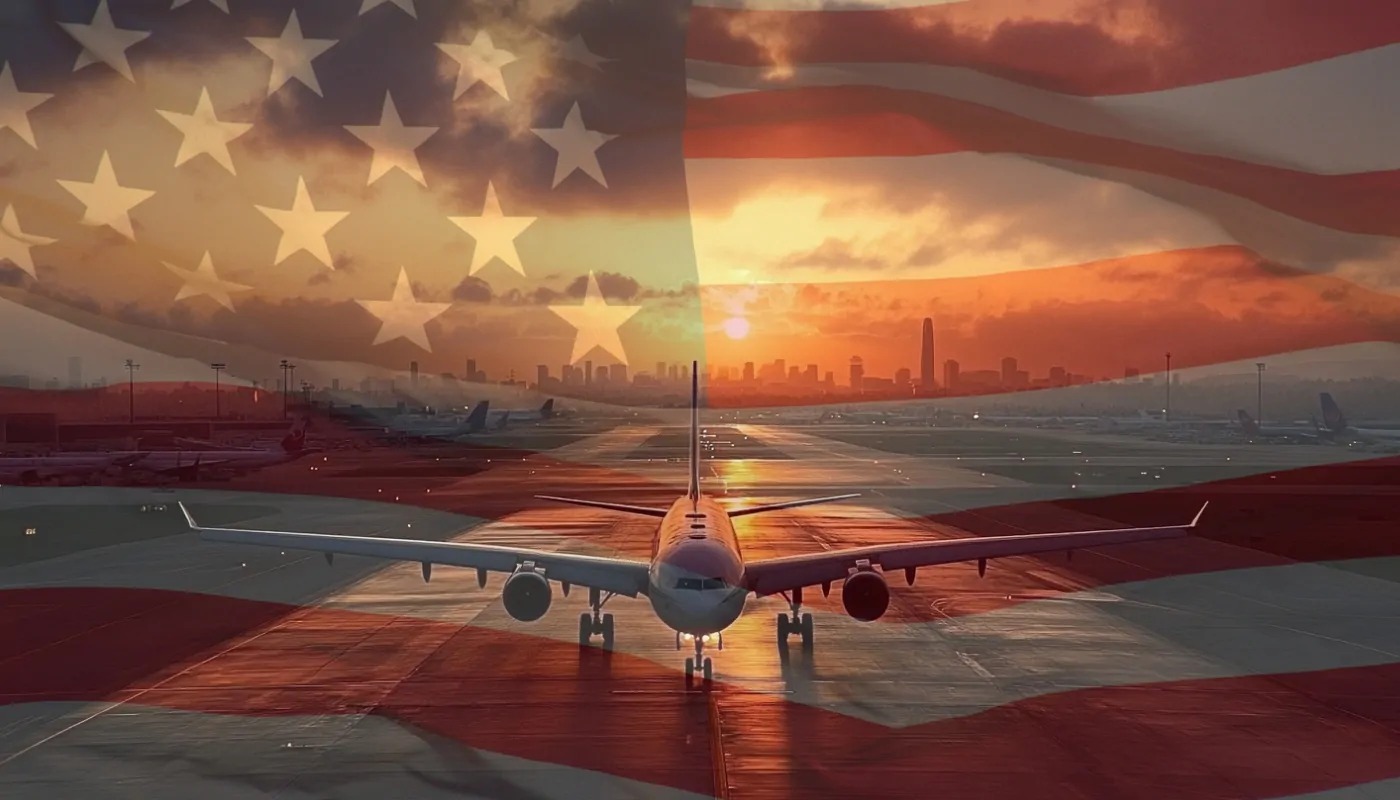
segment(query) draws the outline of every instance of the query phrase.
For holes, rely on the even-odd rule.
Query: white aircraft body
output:
[[[135,470],[196,480],[201,470],[210,469],[239,472],[260,469],[298,459],[310,452],[305,447],[306,420],[299,420],[283,438],[277,447],[204,450],[155,450],[134,452],[120,455],[131,456],[129,466]]]
[[[103,472],[112,467],[122,466],[136,461],[141,454],[103,453],[91,453],[25,457],[0,457],[0,483],[38,483],[54,479],[72,477],[82,478]]]
[[[490,423],[497,428],[504,429],[510,424],[517,424],[536,423],[551,419],[556,416],[554,408],[554,398],[549,398],[539,408],[535,409],[490,411],[488,417]]]
[[[813,615],[801,612],[804,588],[820,586],[825,594],[833,583],[841,583],[843,606],[854,618],[868,622],[884,615],[891,597],[886,575],[902,570],[911,585],[919,567],[974,560],[984,572],[987,559],[1185,536],[1202,514],[1185,525],[922,541],[874,545],[746,562],[732,522],[737,517],[848,499],[859,495],[846,494],[730,509],[703,493],[700,485],[699,410],[698,384],[693,378],[688,491],[664,509],[585,499],[539,496],[543,499],[658,518],[652,560],[644,561],[477,544],[307,533],[200,527],[182,503],[189,526],[206,541],[320,551],[330,560],[334,553],[421,562],[424,580],[429,580],[434,563],[476,569],[479,585],[484,587],[488,571],[508,573],[501,595],[506,612],[524,623],[540,619],[551,606],[553,581],[559,583],[566,594],[573,585],[588,587],[591,612],[579,616],[579,643],[586,646],[597,633],[610,648],[614,637],[613,615],[600,613],[605,602],[616,596],[648,598],[657,617],[675,633],[677,650],[683,638],[693,643],[695,656],[685,660],[687,682],[699,671],[707,681],[713,676],[711,659],[703,656],[704,645],[714,640],[723,649],[722,633],[740,617],[750,596],[783,595],[792,612],[777,615],[777,637],[780,648],[796,633],[807,648],[813,641]]]
[[[1359,428],[1351,425],[1330,393],[1324,392],[1320,394],[1325,433],[1335,438],[1348,438],[1363,442],[1393,442],[1400,441],[1400,430],[1383,428]]]

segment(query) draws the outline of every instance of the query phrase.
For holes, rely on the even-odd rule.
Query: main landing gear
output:
[[[593,612],[581,614],[579,620],[579,646],[588,646],[594,634],[601,634],[604,647],[611,650],[614,642],[614,616],[610,614],[602,614],[601,609],[604,603],[613,596],[610,592],[605,598],[601,591],[595,588],[590,588],[589,602]]]
[[[814,626],[812,613],[800,613],[802,601],[802,589],[798,588],[784,595],[790,602],[791,614],[781,613],[777,614],[777,643],[780,648],[787,648],[789,635],[800,634],[804,650],[812,648],[814,639]]]

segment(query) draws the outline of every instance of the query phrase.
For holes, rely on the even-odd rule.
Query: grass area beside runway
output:
[[[10,566],[55,558],[96,548],[154,539],[187,533],[188,527],[172,496],[168,503],[137,503],[114,505],[36,505],[0,510],[0,566]],[[224,526],[273,513],[277,510],[266,506],[200,504],[200,522],[205,525]]]

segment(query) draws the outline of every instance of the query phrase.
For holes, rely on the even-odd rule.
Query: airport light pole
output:
[[[214,371],[215,381],[215,419],[219,419],[221,415],[220,402],[220,374],[224,369],[225,371],[227,364],[220,362],[210,364],[211,369]]]
[[[1172,353],[1165,353],[1166,365],[1166,404],[1164,412],[1166,422],[1170,422],[1171,400],[1171,387],[1172,383],[1171,364]]]
[[[291,376],[296,367],[284,358],[279,365],[283,374],[283,416],[285,420],[288,415],[288,407]]]
[[[1258,377],[1257,384],[1257,403],[1256,416],[1258,423],[1262,425],[1263,421],[1262,406],[1262,382],[1263,376],[1266,366],[1265,362],[1256,362],[1257,373]]]
[[[135,420],[134,405],[134,371],[140,368],[140,365],[135,363],[132,359],[126,359],[124,365],[129,374],[129,421],[133,424]]]

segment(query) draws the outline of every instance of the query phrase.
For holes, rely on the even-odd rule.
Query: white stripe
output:
[[[1252,76],[1174,89],[1120,96],[1085,97],[1055,93],[960,67],[896,63],[817,64],[781,69],[736,66],[691,60],[687,66],[691,95],[703,97],[814,86],[874,86],[931,93],[984,105],[1065,129],[1162,146],[1186,152],[1223,156],[1255,163],[1324,174],[1400,169],[1400,84],[1378,76],[1400,74],[1400,48],[1397,44]]]
[[[833,159],[689,159],[687,173],[698,274],[702,285],[788,284],[967,277],[1086,263],[1180,249],[1239,244],[1279,263],[1321,273],[1330,273],[1379,292],[1394,292],[1393,265],[1400,256],[1400,239],[1343,232],[1295,218],[1225,192],[1153,174],[1066,161],[1038,160],[1007,154],[955,153],[935,156]]]
[[[103,716],[30,752],[0,771],[0,795],[8,798],[67,797],[111,797],[118,786],[122,795],[152,800],[267,798],[272,784],[280,797],[405,798],[444,800],[467,797],[558,797],[655,798],[659,800],[698,800],[705,796],[589,769],[532,760],[468,746],[447,737],[419,732],[390,718],[373,714],[254,716],[202,713],[127,703],[119,715]],[[77,702],[43,702],[0,706],[0,749],[17,750],[19,743],[53,732],[66,720],[90,713],[91,705]]]

